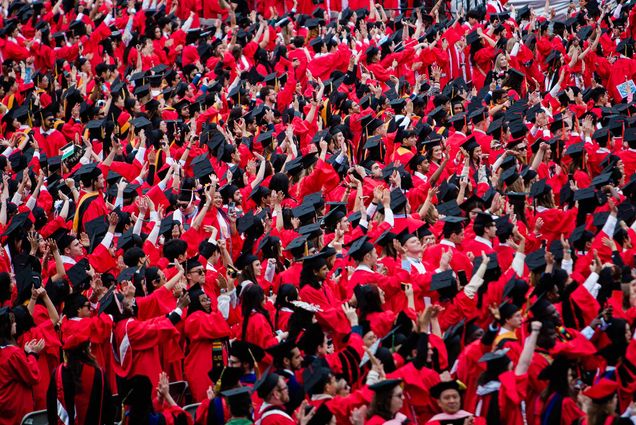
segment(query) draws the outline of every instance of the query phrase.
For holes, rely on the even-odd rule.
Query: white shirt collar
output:
[[[62,255],[60,256],[63,262],[63,263],[74,264],[72,265],[76,264],[76,261],[72,258],[68,256],[64,255]]]
[[[359,271],[358,270],[362,271],[366,271],[374,273],[373,272],[373,270],[365,264],[360,264],[356,267],[355,271]]]
[[[475,241],[485,244],[491,248],[492,248],[492,243],[491,241],[480,236],[476,236],[475,239]]]
[[[451,241],[446,239],[442,239],[440,242],[440,245],[444,245],[447,246],[456,247],[456,244]]]

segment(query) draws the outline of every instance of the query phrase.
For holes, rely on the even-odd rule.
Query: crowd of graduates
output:
[[[18,425],[29,412],[45,411],[49,425],[262,424],[636,425],[636,118],[635,1],[582,0],[557,17],[548,0],[541,13],[497,0],[462,5],[431,1],[317,0],[142,0],[1,0],[0,5],[0,305],[0,424]]]

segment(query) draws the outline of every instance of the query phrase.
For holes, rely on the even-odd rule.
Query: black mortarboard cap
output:
[[[452,287],[454,284],[456,287],[456,282],[452,270],[446,270],[446,271],[435,273],[432,277],[430,288],[432,291],[437,290],[437,291]]]
[[[533,184],[530,191],[530,195],[534,198],[538,198],[537,197],[542,195],[548,193],[551,188],[550,186],[546,184],[546,181],[547,180],[543,179],[538,181]]]
[[[193,173],[196,178],[201,179],[208,176],[214,172],[212,165],[209,158],[206,154],[202,154],[193,159],[192,164]]]
[[[531,271],[538,271],[542,269],[542,268],[546,266],[545,255],[545,248],[541,248],[537,250],[530,253],[526,256],[525,262],[528,267]]]
[[[90,277],[87,272],[89,267],[89,263],[87,259],[83,258],[67,270],[67,275],[70,282],[72,286],[76,292],[82,292],[90,287]]]
[[[367,236],[363,236],[355,240],[351,245],[348,252],[348,256],[352,257],[355,261],[361,261],[366,254],[370,252],[374,248],[372,244],[367,240],[369,240]]]
[[[92,252],[96,246],[107,232],[109,226],[104,216],[100,216],[90,221],[85,224],[85,228],[86,232],[89,236],[90,242],[89,252]]]
[[[402,379],[386,379],[369,386],[369,389],[375,392],[386,392],[390,391],[394,388],[402,383]]]
[[[461,216],[462,212],[457,203],[455,199],[439,205],[438,204],[437,209],[439,214],[447,216]]]
[[[480,40],[480,37],[477,31],[473,31],[466,35],[466,43],[470,45]]]

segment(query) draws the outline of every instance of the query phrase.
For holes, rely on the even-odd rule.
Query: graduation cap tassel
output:
[[[257,379],[260,379],[261,377],[261,372],[256,359],[253,354],[251,349],[249,348],[248,347],[248,351],[254,363],[254,365],[256,372]]]

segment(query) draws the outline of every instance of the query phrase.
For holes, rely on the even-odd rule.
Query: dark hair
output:
[[[274,305],[276,309],[276,314],[274,324],[278,324],[279,311],[283,308],[289,308],[293,310],[294,305],[290,302],[298,299],[298,291],[294,284],[282,284],[279,288],[277,293],[276,300]]]
[[[186,254],[187,250],[187,243],[181,239],[171,239],[164,245],[163,252],[164,256],[171,262],[175,261],[180,255]]]
[[[360,310],[360,318],[364,321],[369,313],[382,312],[382,304],[378,287],[374,285],[368,285],[368,290],[364,291],[363,294],[364,296],[357,300],[358,306]]]
[[[15,319],[13,320],[10,318],[13,316],[13,312],[8,314],[4,314],[0,315],[0,345],[9,345],[14,343],[14,339],[11,333],[12,324]]]
[[[129,267],[136,267],[138,264],[140,259],[145,257],[146,253],[142,249],[138,247],[132,247],[124,252],[123,257],[123,262]]]
[[[74,318],[78,316],[78,310],[84,306],[88,300],[85,296],[79,293],[74,293],[66,298],[64,307],[63,312],[67,318]]]
[[[83,390],[85,391],[90,389],[87,388],[82,388],[82,379],[81,381],[82,370],[85,365],[89,365],[99,370],[99,366],[90,351],[90,344],[88,341],[71,350],[65,350],[68,367],[74,382],[76,391],[75,392],[76,394]]]
[[[241,307],[243,319],[242,333],[241,339],[245,340],[247,328],[250,317],[252,311],[262,314],[266,319],[270,326],[273,334],[274,328],[269,313],[262,305],[263,300],[266,298],[263,290],[257,283],[250,284],[241,291]]]
[[[237,418],[249,418],[251,414],[251,410],[252,406],[251,398],[248,396],[244,397],[242,396],[240,397],[228,397],[226,398],[230,413],[232,417]]]
[[[300,286],[301,288],[307,284],[313,287],[313,288],[320,289],[321,283],[316,275],[316,273],[324,266],[328,264],[324,258],[319,258],[314,260],[308,261],[304,261],[300,276]]]
[[[486,227],[482,224],[478,223],[473,223],[473,228],[475,235],[482,237],[484,235]]]
[[[15,317],[16,327],[16,339],[28,331],[35,326],[33,318],[31,314],[25,306],[20,305],[13,308],[12,311]]]
[[[146,291],[149,296],[155,289],[153,283],[155,281],[160,280],[159,272],[159,268],[155,266],[145,268],[145,277]]]
[[[239,279],[239,283],[245,282],[246,281],[250,281],[258,285],[257,278],[254,271],[253,262],[257,260],[256,258],[254,261],[251,261],[244,265],[245,266],[241,269]]]
[[[369,418],[376,415],[388,421],[389,420],[393,419],[394,416],[390,409],[393,393],[396,387],[392,387],[389,389],[387,389],[376,391],[373,397],[367,416]]]

